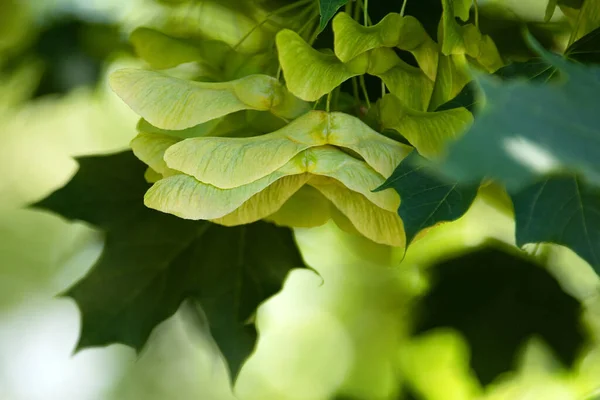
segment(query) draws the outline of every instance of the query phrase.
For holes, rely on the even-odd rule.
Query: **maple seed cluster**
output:
[[[334,54],[315,50],[311,45],[316,33],[296,25],[296,21],[255,7],[253,12],[236,10],[210,2],[170,4],[163,20],[134,31],[130,38],[139,56],[148,63],[150,69],[126,69],[115,72],[110,79],[113,90],[142,118],[131,146],[135,155],[147,165],[146,179],[153,184],[144,197],[148,207],[186,219],[205,220],[228,226],[247,224],[263,219],[288,227],[317,227],[332,219],[342,229],[360,234],[375,242],[400,247],[406,246],[403,223],[397,212],[401,199],[395,190],[376,191],[413,148],[380,134],[364,121],[331,105],[331,96],[343,82],[367,74],[380,78],[389,92],[369,107],[378,115],[376,126],[398,132],[426,157],[436,157],[448,138],[456,137],[472,123],[472,114],[463,108],[435,112],[436,108],[456,96],[468,81],[466,56],[474,58],[490,71],[502,64],[495,46],[472,25],[458,26],[453,15],[464,18],[464,11],[446,10],[453,17],[444,19],[441,45],[432,40],[415,18],[391,13],[376,25],[365,27],[343,12],[333,18]],[[394,48],[412,53],[420,66],[410,66],[396,54]],[[190,24],[189,17],[202,15],[208,25]],[[328,97],[325,110],[315,110],[324,95]],[[189,63],[196,66],[192,73],[177,67]],[[264,15],[262,22],[256,22],[251,15]],[[313,3],[303,2],[297,6],[313,7]]]

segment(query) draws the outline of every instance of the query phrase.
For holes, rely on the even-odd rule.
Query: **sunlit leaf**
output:
[[[428,170],[423,159],[414,151],[413,153],[403,160],[394,173],[378,190],[393,188],[401,196],[401,203],[398,212],[403,221],[407,245],[422,230],[442,222],[457,220],[466,213],[477,195],[478,185],[462,185],[457,182],[447,182],[436,176],[434,172]]]
[[[413,110],[403,105],[394,95],[388,94],[382,98],[380,106],[380,116],[383,127],[393,129],[398,132],[405,138],[418,150],[420,154],[428,158],[434,158],[442,154],[448,143],[459,137],[466,131],[473,121],[473,115],[464,108],[456,108],[448,110],[435,112],[425,112]]]
[[[569,247],[585,260],[600,274],[600,190],[573,176],[556,176],[546,178],[527,187],[511,196],[514,204],[516,224],[516,237],[517,245],[522,246],[528,243],[551,242]]]
[[[268,111],[285,118],[294,118],[308,110],[307,106],[289,94],[274,78],[264,75],[254,75],[228,82],[193,82],[172,77],[158,72],[133,69],[123,69],[113,73],[110,78],[111,87],[133,110],[153,125],[161,129],[180,130],[192,127],[237,111],[249,109]]]

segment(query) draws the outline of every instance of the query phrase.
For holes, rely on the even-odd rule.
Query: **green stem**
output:
[[[307,43],[312,47],[318,36],[320,32],[319,29],[319,24],[317,19],[317,22],[314,27],[312,35],[311,34],[310,38]],[[311,19],[318,16],[320,14],[316,13]]]
[[[354,7],[353,14],[353,19],[357,21],[359,21],[360,10],[362,6],[362,0],[356,0],[356,3]]]
[[[341,90],[341,88],[339,85],[335,90],[334,88],[333,97],[333,106],[334,110],[338,110],[339,99]]]
[[[353,6],[354,2],[352,1],[348,1],[345,6],[345,13],[346,13],[351,16],[353,15]]]
[[[322,98],[321,96],[320,98],[316,100],[313,106],[313,110],[316,110]]]
[[[403,2],[400,13],[401,16],[404,16],[407,3],[408,0],[403,0]]]
[[[327,96],[326,103],[326,112],[330,113],[330,108],[331,102],[332,92],[329,92]]]
[[[474,10],[475,21],[475,25],[479,30],[479,15],[478,0],[473,0]]]
[[[360,104],[360,100],[358,86],[357,78],[356,77],[352,77],[353,97],[354,95],[355,101],[356,105]]]
[[[372,107],[371,106],[370,100],[368,95],[365,82],[364,75],[361,75],[359,78],[361,88],[368,108]]]
[[[308,41],[312,35],[312,33],[306,37],[303,36],[303,34],[304,30],[308,28],[317,14],[310,8],[309,8],[303,12],[300,16],[301,20],[302,19],[306,18],[306,22],[298,29],[297,33],[302,37],[308,42]]]
[[[370,20],[368,14],[368,1],[370,0],[364,0],[363,9],[363,22],[364,26],[369,26],[369,22]]]

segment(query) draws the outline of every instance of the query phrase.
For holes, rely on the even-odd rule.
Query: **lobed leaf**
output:
[[[524,344],[533,337],[543,340],[551,349],[554,356],[566,366],[573,365],[586,341],[584,330],[581,326],[582,303],[563,289],[559,281],[533,257],[526,257],[511,246],[494,240],[470,252],[439,261],[430,267],[433,279],[430,289],[419,305],[420,317],[414,329],[419,334],[451,328],[458,331],[468,344],[471,352],[468,368],[474,378],[487,387],[492,386],[513,370],[516,362],[521,358]],[[521,396],[513,392],[493,398],[505,400],[531,395],[533,399],[551,398],[555,392],[550,389],[545,395],[524,391]],[[426,389],[433,386],[430,377],[422,380]],[[440,392],[440,399],[447,398],[447,392]],[[562,370],[561,362],[553,365]],[[469,359],[462,357],[462,364]],[[456,364],[450,371],[458,369]],[[559,394],[556,399],[565,398]]]
[[[256,336],[246,323],[260,303],[280,290],[287,274],[291,269],[304,266],[290,230],[261,222],[229,229],[207,222],[189,221],[153,211],[143,206],[142,197],[148,186],[142,178],[145,166],[130,151],[112,155],[79,158],[80,168],[69,184],[34,206],[58,213],[70,219],[83,220],[106,230],[106,242],[101,256],[89,274],[64,293],[76,301],[82,315],[81,334],[77,349],[120,343],[133,347],[139,352],[156,326],[174,314],[186,298],[197,299],[207,317],[212,335],[226,358],[234,378],[254,347]]]
[[[424,229],[431,227],[441,222],[453,221],[463,216],[469,209],[477,194],[478,185],[461,185],[458,181],[449,182],[439,178],[425,166],[425,161],[414,151],[413,153],[403,160],[390,178],[381,186],[377,188],[378,191],[393,188],[400,196],[402,200],[398,212],[403,222],[406,235],[406,243],[410,244],[417,234]]]
[[[148,185],[143,178],[146,166],[141,162],[130,152],[125,152],[104,156],[93,156],[78,158],[79,169],[70,181],[62,188],[32,206],[54,212],[69,220],[80,220],[103,229],[108,230],[133,217],[132,212],[138,208],[143,208],[142,199],[144,192],[148,189]]]
[[[591,186],[576,176],[551,176],[534,183],[511,195],[514,204],[516,225],[516,239],[517,245],[522,246],[528,243],[551,242],[569,247],[590,264],[596,272],[600,274],[600,189]]]

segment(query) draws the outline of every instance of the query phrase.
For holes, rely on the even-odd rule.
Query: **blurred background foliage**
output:
[[[136,116],[112,94],[106,83],[107,74],[120,67],[140,64],[128,43],[128,34],[136,27],[152,23],[173,0],[0,0],[0,165],[3,171],[0,190],[0,398],[9,400],[66,399],[236,399],[250,400],[403,399],[537,399],[578,400],[600,398],[600,308],[597,277],[586,263],[563,247],[548,245],[532,246],[521,252],[509,246],[515,242],[513,217],[480,199],[462,219],[432,229],[426,238],[415,243],[406,254],[341,231],[331,224],[309,230],[297,229],[296,238],[307,264],[316,270],[293,270],[281,292],[260,307],[255,321],[260,334],[256,351],[243,368],[233,392],[224,364],[193,304],[187,304],[154,332],[145,350],[138,356],[130,349],[119,345],[73,353],[79,329],[79,315],[74,302],[56,297],[85,274],[102,250],[102,235],[83,224],[68,223],[56,216],[24,208],[66,183],[78,167],[72,157],[123,150],[135,133]],[[567,22],[558,11],[550,24],[544,24],[545,1],[482,1],[482,28],[494,37],[505,54],[516,60],[529,54],[514,28],[525,21],[547,45],[560,49]],[[441,11],[440,0],[408,1],[407,13],[417,16],[430,32],[435,32]],[[374,22],[401,6],[394,2],[371,1],[370,11]],[[332,35],[326,30],[316,43],[326,47]]]

